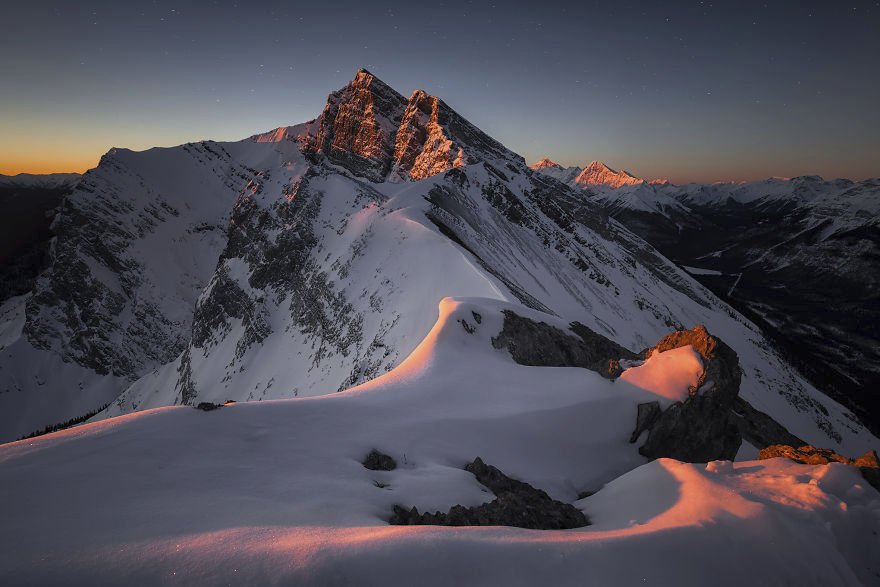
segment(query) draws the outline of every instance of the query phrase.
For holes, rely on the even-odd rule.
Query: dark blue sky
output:
[[[230,140],[317,116],[329,92],[345,84],[363,66],[404,94],[420,87],[439,96],[473,122],[531,161],[545,155],[567,165],[598,159],[645,177],[668,177],[674,181],[746,179],[807,174],[861,178],[880,175],[880,1],[682,2],[359,2],[83,2],[4,2],[4,32],[0,40],[0,172],[83,170],[112,145],[139,149],[206,138]]]

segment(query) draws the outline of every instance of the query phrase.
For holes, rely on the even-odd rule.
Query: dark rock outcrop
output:
[[[390,456],[373,449],[365,458],[362,464],[366,469],[380,471],[389,471],[394,470],[397,466],[396,461]]]
[[[201,402],[194,407],[197,409],[203,411],[212,411],[223,407],[225,404],[220,404],[209,402]]]
[[[767,414],[758,410],[741,397],[737,397],[734,402],[733,411],[733,419],[745,440],[760,450],[771,445],[782,444],[794,446],[800,446],[808,444],[791,433],[783,426]]]
[[[850,459],[832,450],[819,448],[808,445],[803,445],[796,448],[794,446],[778,444],[764,448],[759,453],[759,460],[781,457],[788,458],[796,462],[811,465],[824,465],[833,462],[837,462],[848,465],[858,467],[867,482],[880,491],[880,460],[875,450],[869,450],[856,459]]]
[[[478,457],[464,468],[475,476],[480,483],[492,491],[498,497],[490,503],[474,507],[454,506],[446,513],[439,512],[422,514],[414,507],[408,510],[400,506],[394,506],[393,514],[389,521],[392,525],[492,526],[500,525],[534,529],[568,529],[589,525],[589,521],[583,513],[572,505],[554,500],[544,492],[526,483],[509,478],[496,468],[486,464]]]
[[[644,356],[690,345],[700,354],[704,363],[704,370],[696,388],[684,402],[677,402],[661,413],[650,426],[647,441],[638,449],[641,454],[650,458],[668,457],[687,462],[706,462],[714,460],[733,460],[742,442],[742,436],[733,418],[731,411],[738,396],[741,374],[738,358],[735,352],[721,340],[709,334],[705,327],[698,326],[691,330],[674,332],[664,338],[654,347],[645,351]]]
[[[577,322],[571,323],[570,328],[577,336],[543,322],[538,322],[520,316],[509,310],[505,310],[502,331],[492,339],[493,346],[499,349],[506,348],[518,364],[533,366],[578,367],[594,370],[607,378],[616,378],[622,371],[619,364],[619,359],[634,359],[638,356],[634,353]]]
[[[633,432],[630,439],[630,443],[635,443],[643,432],[650,429],[662,412],[658,401],[652,401],[639,404],[637,407],[637,412],[636,427]]]
[[[757,448],[780,443],[804,444],[772,418],[738,396],[741,377],[739,361],[735,351],[700,325],[691,330],[676,331],[666,336],[656,345],[638,355],[577,322],[571,324],[568,331],[523,317],[506,309],[502,330],[492,341],[494,347],[507,349],[516,363],[531,366],[572,366],[590,369],[609,379],[615,379],[623,370],[619,363],[620,359],[646,358],[654,352],[662,352],[689,345],[701,356],[705,367],[697,386],[686,401],[676,403],[663,411],[657,401],[640,404],[630,442],[634,443],[647,430],[649,436],[639,449],[640,453],[651,458],[669,457],[688,462],[705,462],[718,459],[733,460],[744,437]]]

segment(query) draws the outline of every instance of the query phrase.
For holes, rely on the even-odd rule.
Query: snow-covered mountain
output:
[[[676,185],[634,185],[613,189],[592,187],[583,194],[679,264],[760,326],[793,364],[824,391],[852,408],[876,433],[880,428],[880,406],[875,391],[880,380],[880,301],[877,294],[880,275],[876,261],[880,239],[880,180],[872,179],[856,182],[842,179],[827,181],[815,176],[776,178],[756,182]]]
[[[645,183],[645,180],[636,177],[626,171],[619,171],[612,169],[603,163],[598,161],[593,161],[587,165],[575,179],[574,182],[581,187],[603,186],[615,189],[624,186],[630,186]]]
[[[74,193],[67,197],[54,223],[53,261],[30,293],[4,303],[0,370],[3,438],[11,439],[113,402],[100,418],[153,407],[209,401],[274,399],[320,395],[348,388],[392,370],[423,340],[435,322],[437,304],[448,295],[503,300],[582,324],[635,352],[648,347],[672,329],[704,324],[736,350],[744,370],[741,396],[804,440],[860,454],[875,441],[850,413],[813,387],[782,360],[754,325],[572,188],[529,169],[522,159],[480,131],[437,98],[417,90],[407,99],[364,70],[344,88],[332,94],[318,119],[230,143],[205,142],[142,152],[114,149],[82,179]]]
[[[654,186],[668,185],[670,181],[663,179],[654,179],[649,181],[635,176],[626,171],[618,171],[599,161],[592,161],[585,167],[574,166],[565,167],[556,163],[548,158],[544,158],[529,167],[533,170],[552,177],[564,183],[570,184],[575,187],[592,188],[600,191],[613,190],[626,186],[638,186],[644,184]]]
[[[848,409],[827,397],[790,366],[756,325],[610,215],[609,203],[541,172],[469,123],[439,99],[417,89],[407,99],[363,69],[347,86],[331,94],[319,118],[226,143],[208,141],[140,152],[113,148],[64,200],[52,223],[51,260],[30,291],[0,305],[0,432],[4,441],[104,408],[86,424],[0,446],[0,583],[372,584],[537,583],[782,584],[876,583],[880,496],[870,484],[880,465],[869,451],[859,461],[810,466],[779,459],[747,462],[769,445],[811,443],[855,458],[878,442]],[[673,198],[653,216],[670,220],[688,212],[690,203]],[[669,189],[641,183],[625,189]]]
[[[529,167],[531,169],[550,176],[564,183],[569,183],[575,180],[581,173],[583,169],[577,166],[565,167],[554,162],[548,158],[544,158]]]

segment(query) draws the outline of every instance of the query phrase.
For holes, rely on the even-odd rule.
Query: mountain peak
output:
[[[438,98],[418,88],[407,99],[363,67],[345,87],[330,94],[323,112],[317,119],[303,125],[281,128],[251,137],[258,142],[275,142],[283,140],[297,140],[303,152],[323,155],[332,163],[347,169],[355,175],[379,182],[390,178],[400,180],[418,180],[465,165],[487,160],[504,160],[524,163],[521,158],[481,131]]]
[[[376,181],[383,181],[391,167],[394,137],[406,104],[406,99],[367,70],[361,68],[352,80],[344,87],[329,95],[323,112],[299,139],[303,151],[323,154],[333,163],[347,168],[355,174]]]
[[[646,182],[642,179],[638,178],[625,171],[618,171],[611,168],[601,161],[594,160],[581,172],[575,180],[576,183],[582,186],[607,186],[615,189],[627,185],[637,185]]]
[[[356,72],[355,77],[350,80],[346,87],[362,87],[367,88],[371,87],[378,92],[390,92],[397,93],[387,84],[369,71],[363,68],[361,68]]]
[[[546,157],[543,158],[529,167],[533,170],[552,169],[563,169],[563,167],[557,163]]]

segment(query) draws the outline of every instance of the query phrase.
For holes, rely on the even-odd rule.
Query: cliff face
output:
[[[299,141],[303,152],[326,156],[330,162],[345,168],[356,176],[379,182],[389,179],[398,181],[419,180],[468,164],[502,159],[521,161],[519,157],[466,120],[438,98],[420,90],[414,91],[408,100],[367,71],[362,69],[345,88],[331,94],[320,117],[310,123],[294,127],[283,127],[252,137],[257,142]]]
[[[463,148],[457,145],[450,138],[441,124],[440,117],[441,102],[438,98],[431,96],[420,90],[416,90],[410,98],[397,134],[394,155],[398,177],[418,180],[467,164]],[[446,119],[449,112],[444,112]]]
[[[365,70],[360,70],[354,79],[344,88],[330,95],[323,112],[311,130],[300,138],[304,151],[324,154],[333,162],[348,168],[357,175],[380,181],[387,175],[392,162],[394,138],[407,102],[405,98]]]

